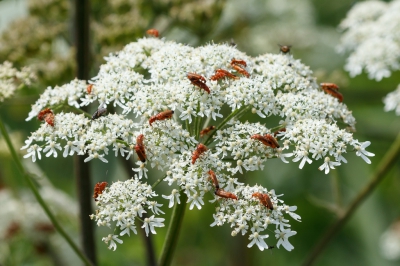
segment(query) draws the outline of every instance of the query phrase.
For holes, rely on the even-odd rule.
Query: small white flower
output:
[[[126,234],[128,234],[129,237],[130,235],[130,231],[133,231],[135,235],[136,233],[137,235],[136,227],[134,223],[128,222],[129,223],[125,223],[120,226],[121,231],[120,236],[122,236]]]
[[[304,167],[305,163],[306,162],[310,164],[312,163],[312,161],[309,157],[308,159],[308,153],[306,151],[303,151],[296,154],[298,155],[291,161],[296,162],[301,160],[299,167],[301,170]]]
[[[36,144],[33,144],[35,145],[29,147],[27,151],[28,153],[22,157],[27,158],[32,157],[32,162],[35,162],[36,160],[36,152],[38,157],[40,161],[41,157],[41,154],[42,148],[40,147]]]
[[[166,219],[162,218],[154,218],[154,215],[149,218],[146,218],[145,217],[143,226],[140,228],[145,228],[146,236],[148,236],[149,232],[150,230],[152,234],[156,234],[154,227],[164,227],[163,221]]]
[[[178,190],[177,189],[173,189],[170,196],[168,196],[162,195],[163,198],[171,200],[169,202],[169,203],[168,207],[170,208],[174,206],[175,202],[175,199],[179,205],[180,203],[180,195]]]
[[[111,249],[116,250],[117,246],[116,242],[120,244],[124,243],[123,242],[122,240],[118,239],[118,235],[114,235],[110,234],[106,237],[103,237],[102,240],[103,241],[107,244],[110,242],[110,244],[108,248]]]
[[[366,147],[370,146],[371,142],[369,141],[367,141],[359,144],[362,144],[359,146],[355,146],[356,151],[357,149],[356,155],[361,157],[366,163],[370,164],[371,162],[369,158],[367,157],[372,157],[376,155],[365,150]]]
[[[325,170],[325,174],[328,174],[330,170],[331,169],[335,169],[335,166],[339,166],[341,164],[338,162],[332,162],[329,157],[325,157],[324,164],[322,165],[318,168],[320,171]]]
[[[192,195],[188,197],[188,199],[187,203],[191,202],[189,209],[192,210],[195,205],[198,209],[200,209],[202,208],[201,205],[204,205],[203,198],[202,200],[202,195],[198,195],[197,192]]]
[[[268,235],[261,235],[257,232],[253,232],[253,233],[249,235],[249,240],[253,240],[246,246],[249,248],[253,246],[255,244],[257,244],[258,248],[262,251],[265,249],[268,249],[268,245],[265,243],[264,238],[268,238]]]
[[[281,245],[288,251],[290,251],[294,249],[293,245],[288,241],[288,238],[292,236],[297,234],[297,232],[293,231],[290,229],[286,229],[281,231],[278,229],[276,229],[275,232],[275,236],[278,240],[277,247],[279,248],[280,244]]]
[[[139,177],[140,180],[143,176],[147,179],[148,178],[147,175],[148,169],[145,168],[146,164],[141,162],[142,161],[137,161],[136,164],[140,167],[136,168],[132,168],[132,170],[138,173]]]
[[[149,208],[154,214],[158,215],[159,213],[164,214],[164,213],[159,207],[163,206],[161,205],[163,204],[159,204],[155,201],[151,201],[150,203],[149,201]]]

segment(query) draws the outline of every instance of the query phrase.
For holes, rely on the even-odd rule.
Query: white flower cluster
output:
[[[300,170],[306,162],[312,163],[312,159],[316,160],[320,159],[324,159],[325,163],[318,168],[321,170],[325,170],[325,173],[328,173],[330,169],[334,169],[334,166],[339,166],[341,162],[347,163],[347,160],[342,155],[347,152],[346,148],[351,145],[356,152],[356,155],[361,157],[366,163],[370,164],[371,162],[367,156],[375,156],[364,149],[370,145],[369,141],[361,143],[353,138],[352,134],[340,129],[334,124],[329,124],[324,120],[318,120],[306,119],[297,121],[294,125],[289,125],[286,129],[286,131],[282,139],[284,139],[284,149],[288,148],[291,145],[296,146],[296,150],[294,150],[292,154],[295,158],[292,160],[296,162],[300,160]],[[315,139],[315,135],[321,136]],[[330,161],[333,156],[334,161]],[[310,154],[312,158],[308,158]]]
[[[87,85],[85,81],[81,81],[76,79],[69,83],[62,86],[61,87],[57,86],[53,88],[49,87],[42,93],[40,99],[33,105],[31,110],[26,121],[30,120],[38,115],[41,110],[48,106],[56,106],[62,104],[66,101],[68,105],[78,108],[80,107],[80,103],[78,102],[83,95],[86,90]],[[90,98],[90,95],[86,96]]]
[[[397,89],[394,91],[385,96],[384,100],[383,100],[385,105],[384,110],[386,111],[390,111],[394,110],[396,113],[396,115],[400,116],[400,85],[398,85]]]
[[[33,72],[27,67],[22,68],[20,72],[17,69],[13,68],[13,63],[6,61],[0,65],[0,102],[2,102],[6,99],[12,96],[17,89],[20,84],[24,84],[29,86],[36,78]]]
[[[338,125],[355,128],[355,119],[344,103],[320,90],[310,69],[290,55],[275,55],[267,54],[252,58],[227,44],[212,44],[195,48],[156,38],[143,38],[126,46],[122,51],[108,56],[106,64],[102,65],[97,76],[91,80],[90,91],[83,82],[78,81],[53,89],[47,89],[34,106],[28,118],[46,116],[45,123],[29,137],[24,148],[29,152],[25,157],[39,158],[42,151],[47,152],[46,156],[57,156],[57,150],[63,150],[63,155],[87,155],[86,162],[96,158],[105,162],[110,146],[117,155],[129,159],[137,154],[140,160],[136,169],[138,179],[147,178],[146,167],[150,166],[166,172],[164,180],[173,188],[170,195],[163,195],[169,202],[169,207],[179,204],[182,193],[186,194],[190,209],[203,207],[206,197],[210,196],[220,203],[219,210],[226,209],[225,205],[233,204],[237,210],[246,209],[258,214],[239,215],[249,228],[241,232],[250,232],[251,245],[257,244],[260,249],[267,248],[260,231],[266,229],[265,216],[269,216],[278,226],[278,244],[289,250],[293,249],[286,238],[294,234],[282,217],[283,209],[296,220],[300,220],[291,206],[288,212],[274,193],[260,187],[250,188],[239,182],[234,174],[262,170],[267,159],[278,158],[285,162],[291,157],[294,162],[300,161],[300,169],[307,162],[323,159],[325,163],[319,168],[326,172],[345,161],[343,154],[352,149],[366,161],[372,154],[365,151],[369,143],[360,143]],[[91,121],[82,115],[59,113],[54,114],[46,109],[62,103],[75,107],[88,105],[95,102],[100,106]],[[240,120],[243,114],[257,115],[260,123],[252,123]],[[252,195],[257,191],[263,195],[269,193],[273,203],[270,207],[264,199]],[[102,115],[111,103],[122,115],[114,114]],[[116,235],[110,235],[105,241],[110,242],[113,249],[118,241]],[[281,122],[271,125],[269,116],[276,116]],[[105,191],[116,202],[122,197]],[[129,203],[138,200],[129,196]],[[124,188],[121,193],[129,193]],[[111,217],[115,212],[108,212]]]
[[[152,190],[151,186],[140,182],[136,176],[134,179],[131,179],[124,182],[119,181],[114,183],[109,187],[106,187],[96,199],[96,204],[98,208],[95,214],[91,215],[91,219],[96,221],[98,226],[114,227],[119,229],[118,234],[110,234],[102,239],[107,245],[109,242],[109,249],[116,249],[116,243],[122,244],[124,242],[117,237],[127,234],[129,237],[131,231],[137,235],[135,221],[138,217],[142,218],[144,213],[148,213],[146,209],[151,211],[154,214],[150,217],[147,217],[139,220],[144,224],[141,228],[144,228],[147,236],[149,232],[156,234],[154,227],[164,227],[164,218],[155,218],[156,215],[165,213],[158,208],[163,205],[151,200],[152,197],[158,196]]]
[[[279,198],[282,195],[276,195],[274,190],[268,191],[261,186],[256,186],[252,187],[246,186],[238,186],[235,192],[239,200],[219,199],[219,204],[214,215],[214,221],[210,226],[220,226],[226,223],[230,225],[233,230],[231,234],[235,236],[240,233],[244,235],[250,230],[249,240],[253,240],[248,245],[249,248],[256,244],[262,252],[262,250],[272,248],[265,243],[264,238],[268,238],[268,234],[262,236],[261,232],[265,230],[271,230],[268,226],[275,226],[275,236],[277,240],[277,248],[281,245],[287,250],[290,251],[294,248],[287,239],[297,233],[291,230],[287,219],[283,218],[285,214],[289,214],[295,221],[300,221],[300,216],[294,213],[297,207],[285,205]],[[258,199],[252,195],[256,193],[268,193],[273,206],[273,210],[268,209],[260,203]]]
[[[353,76],[359,75],[364,67],[370,78],[379,81],[385,77],[389,77],[392,71],[400,70],[400,15],[400,0],[394,0],[389,3],[381,1],[366,1],[357,3],[351,10],[340,25],[340,28],[345,31],[341,39],[341,43],[337,50],[344,52],[351,52],[346,64],[345,69]]]

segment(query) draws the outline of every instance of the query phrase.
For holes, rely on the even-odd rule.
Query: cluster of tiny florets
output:
[[[400,116],[400,85],[398,85],[397,89],[394,91],[385,96],[385,97],[383,100],[385,105],[384,110],[387,111],[393,111],[393,109],[396,113],[396,115]]]
[[[12,96],[21,84],[24,84],[28,86],[32,84],[32,83],[36,78],[35,74],[27,67],[22,68],[19,72],[17,69],[13,68],[13,64],[5,60],[0,66],[0,102],[2,102],[6,99]]]
[[[340,45],[338,49],[343,52],[351,52],[346,64],[345,69],[353,76],[359,75],[364,68],[371,79],[375,79],[379,81],[383,78],[390,76],[392,71],[400,70],[400,65],[399,61],[400,57],[400,40],[399,36],[400,22],[400,0],[395,0],[389,3],[381,1],[366,1],[357,3],[351,10],[340,25],[340,28],[345,31],[342,37]]]
[[[114,183],[96,197],[98,209],[95,216],[99,226],[119,227],[119,231],[128,233],[127,224],[134,229],[134,219],[140,219],[144,224],[144,228],[153,232],[155,224],[162,226],[161,218],[135,216],[130,211],[128,221],[125,206],[149,206],[145,198],[151,196],[137,196],[149,187],[144,182],[149,166],[165,172],[164,182],[171,186],[171,193],[162,196],[170,207],[181,203],[182,198],[186,199],[190,209],[201,209],[208,197],[218,207],[214,218],[223,219],[214,225],[228,223],[234,228],[232,235],[249,233],[250,246],[256,244],[262,250],[269,248],[264,239],[269,235],[264,233],[270,223],[276,224],[275,234],[277,246],[281,245],[289,251],[293,248],[287,238],[297,233],[291,230],[287,220],[282,216],[286,213],[298,222],[295,206],[287,207],[275,193],[260,186],[250,187],[239,181],[235,175],[263,169],[266,160],[277,158],[288,164],[288,159],[300,163],[300,169],[307,162],[323,160],[324,164],[318,168],[326,173],[346,160],[343,154],[353,150],[369,163],[367,156],[374,156],[364,150],[370,143],[359,143],[349,132],[339,128],[337,121],[351,128],[355,128],[355,119],[342,100],[326,93],[319,88],[311,70],[289,54],[266,54],[253,58],[226,44],[211,44],[196,48],[152,37],[140,39],[136,42],[129,44],[121,51],[107,57],[98,74],[87,84],[76,80],[64,86],[47,89],[32,109],[28,119],[40,114],[42,108],[50,108],[56,105],[84,106],[94,103],[97,109],[90,120],[90,114],[55,113],[51,124],[45,121],[38,130],[29,137],[24,148],[29,152],[25,157],[40,158],[41,152],[46,152],[46,156],[56,156],[59,150],[65,156],[76,154],[86,156],[86,162],[96,158],[107,163],[107,156],[121,156],[127,159],[137,158],[136,178],[126,182]],[[112,248],[122,241],[118,238],[121,234],[111,234],[103,239]],[[245,114],[255,115],[260,119],[256,124],[240,119]],[[277,116],[282,121],[277,124],[265,126],[269,116]],[[105,114],[109,105],[113,106],[122,114]],[[325,83],[334,88],[335,84]],[[155,192],[147,192],[153,197]]]
[[[118,237],[126,234],[129,236],[131,232],[137,235],[136,224],[136,220],[138,216],[143,224],[143,227],[147,236],[149,232],[156,234],[154,227],[163,227],[165,218],[157,218],[154,216],[165,213],[159,209],[162,205],[151,199],[157,195],[150,186],[142,182],[136,177],[123,182],[114,182],[110,187],[106,187],[96,199],[96,203],[98,210],[95,214],[91,215],[91,219],[95,220],[99,226],[113,227],[118,228],[117,234],[111,234],[103,238],[103,241],[108,244],[110,249],[116,249],[116,243],[123,243]],[[151,211],[152,216],[145,215]]]

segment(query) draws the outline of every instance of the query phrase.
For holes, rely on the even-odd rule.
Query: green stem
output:
[[[51,221],[53,225],[59,233],[67,242],[74,251],[82,261],[87,265],[93,265],[89,260],[80,250],[76,245],[59,224],[55,217],[51,212],[49,208],[41,196],[39,192],[28,173],[25,170],[12,144],[7,131],[1,119],[0,120],[0,130],[6,142],[14,161],[28,184],[38,202],[41,206]]]
[[[368,184],[361,190],[357,196],[351,203],[347,209],[338,218],[331,226],[326,232],[324,236],[320,240],[308,256],[303,264],[305,266],[312,265],[317,258],[322,252],[330,241],[335,235],[346,223],[361,204],[374,190],[384,178],[386,174],[396,162],[400,154],[400,132],[396,139],[388,151],[380,162],[378,166],[372,176]]]
[[[159,266],[166,266],[171,265],[171,263],[178,239],[184,215],[185,210],[187,203],[187,196],[183,193],[180,200],[181,204],[175,203],[171,219],[170,225],[169,225],[165,241],[163,246],[159,263]]]
[[[152,185],[152,189],[153,189],[163,180],[168,176],[166,175],[160,178]]]
[[[83,110],[75,107],[73,106],[67,105],[68,108],[72,109],[77,112],[83,114],[87,117],[91,119],[92,117],[93,116]]]
[[[278,125],[278,126],[271,128],[270,127],[270,132],[273,133],[276,131],[280,130],[281,129],[285,128],[286,127],[282,125]]]
[[[337,170],[331,170],[330,173],[332,184],[333,198],[334,196],[336,206],[337,206],[339,210],[341,206],[342,206],[340,189],[339,182],[339,176]]]
[[[239,109],[237,109],[234,111],[229,115],[217,126],[213,132],[211,132],[211,133],[207,139],[204,144],[205,145],[207,146],[211,141],[214,134],[223,127],[227,123],[232,119],[237,116],[238,116],[243,113],[248,109],[250,108],[250,106],[246,106]]]

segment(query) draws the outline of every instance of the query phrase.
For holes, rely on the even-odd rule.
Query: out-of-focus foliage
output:
[[[121,48],[128,43],[144,35],[147,29],[155,27],[161,30],[163,35],[169,28],[184,27],[191,29],[195,35],[202,36],[206,35],[209,31],[218,21],[225,0],[191,1],[181,1],[111,0],[105,1],[95,0],[90,3],[92,12],[90,16],[91,24],[92,56],[95,69],[101,62],[104,56]],[[73,26],[71,21],[72,11],[72,2],[68,0],[29,0],[29,16],[12,22],[6,30],[0,35],[0,61],[8,60],[14,63],[17,67],[30,66],[38,75],[40,83],[44,86],[59,84],[73,78],[75,69],[73,42]]]

